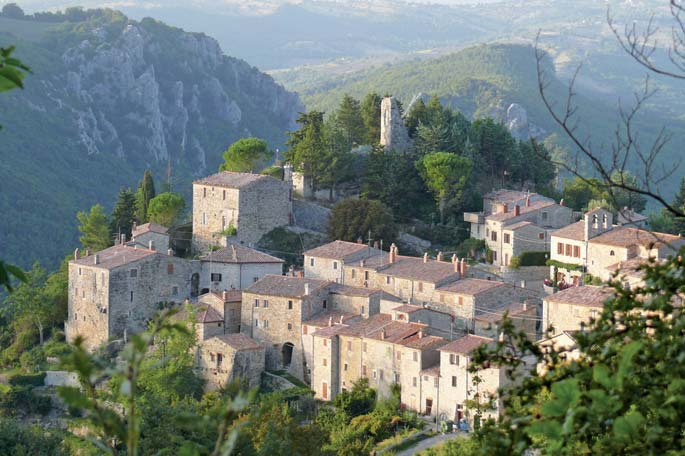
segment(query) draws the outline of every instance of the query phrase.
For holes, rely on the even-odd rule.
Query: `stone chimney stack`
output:
[[[515,216],[519,216],[520,214],[520,207],[517,203],[514,207],[515,212]]]
[[[423,260],[424,263],[427,263],[428,261],[428,253],[426,253],[428,252],[424,253]]]
[[[167,251],[167,255],[169,256],[173,256],[173,249],[169,248]]]
[[[503,213],[508,213],[508,203],[503,203],[502,210]]]
[[[136,231],[137,227],[137,222],[134,221],[132,227],[132,232],[135,231]]]
[[[305,283],[304,286],[304,295],[307,296],[310,294],[310,288],[309,283]]]
[[[439,251],[436,257],[437,262],[438,261],[442,261],[444,260],[443,253],[440,251]]]
[[[382,329],[381,332],[381,340],[385,340],[386,338],[386,333],[385,329]]]
[[[421,339],[422,339],[424,334],[423,335],[423,330],[420,330],[418,333],[418,338]]]
[[[341,314],[339,321],[340,324],[343,324],[344,318],[343,314],[342,316]]]
[[[154,242],[153,240],[149,240],[148,244],[148,248],[149,250],[153,250],[154,251],[155,249]]]
[[[78,248],[76,248],[74,252],[74,259],[78,260],[79,258],[80,260],[80,249]]]
[[[223,301],[227,301],[228,297],[228,291],[224,290],[222,293],[222,297]]]
[[[453,254],[452,256],[452,260],[453,268],[454,272],[459,272],[459,263],[456,254]]]
[[[330,328],[333,324],[333,321],[332,316],[329,316],[328,325]]]
[[[87,257],[91,255],[91,253],[90,249],[86,249],[85,256]]]
[[[95,254],[94,257],[94,264],[96,265],[100,263],[99,255],[97,254]]]
[[[393,243],[390,247],[389,258],[389,262],[391,263],[395,263],[397,254],[396,245]]]
[[[124,233],[123,232],[120,236],[120,242],[123,246],[126,242],[126,234]]]
[[[463,279],[466,275],[466,271],[467,267],[465,260],[465,258],[462,258],[460,264],[460,266],[459,271]]]
[[[527,196],[525,200],[525,203],[526,207],[530,207],[531,202],[530,200],[530,196]]]

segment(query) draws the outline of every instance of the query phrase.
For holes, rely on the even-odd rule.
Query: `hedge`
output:
[[[52,403],[50,397],[35,394],[30,386],[14,386],[9,392],[0,393],[0,415],[13,416],[17,414],[20,410],[31,414],[38,413],[45,416],[52,408]]]
[[[545,266],[549,253],[545,251],[530,251],[528,252],[522,252],[518,257],[520,266]]]
[[[41,372],[37,374],[23,375],[15,375],[9,379],[9,384],[19,386],[23,385],[26,386],[44,386],[44,381],[46,374],[45,372]]]

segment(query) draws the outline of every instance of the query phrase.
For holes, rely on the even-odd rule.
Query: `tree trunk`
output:
[[[439,203],[440,221],[441,225],[444,225],[444,219],[445,201],[445,197],[441,197],[443,198],[440,198]]]
[[[40,320],[37,319],[36,322],[39,332],[39,337],[40,345],[42,345],[44,341],[44,329],[42,324]]]

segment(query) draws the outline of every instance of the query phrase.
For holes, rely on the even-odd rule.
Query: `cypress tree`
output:
[[[155,189],[153,177],[150,171],[146,169],[142,180],[139,184],[135,197],[135,215],[138,222],[145,223],[149,220],[148,213],[148,209],[150,200],[155,197]]]
[[[131,236],[132,226],[134,220],[136,208],[136,196],[130,188],[121,188],[118,194],[117,201],[112,212],[110,230],[112,234],[126,234],[128,240]]]

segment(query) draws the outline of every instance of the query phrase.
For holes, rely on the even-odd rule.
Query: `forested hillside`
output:
[[[27,266],[37,259],[52,267],[76,244],[76,213],[98,202],[110,209],[120,186],[135,188],[143,171],[148,168],[177,191],[188,192],[192,178],[215,170],[226,147],[240,137],[253,135],[265,138],[272,148],[281,145],[301,106],[297,96],[284,90],[270,78],[242,60],[224,56],[216,41],[202,34],[191,34],[148,18],[136,23],[114,10],[69,10],[67,14],[48,14],[20,19],[0,17],[0,45],[16,44],[16,56],[33,69],[25,81],[25,90],[4,94],[0,103],[0,213],[0,257]]]

